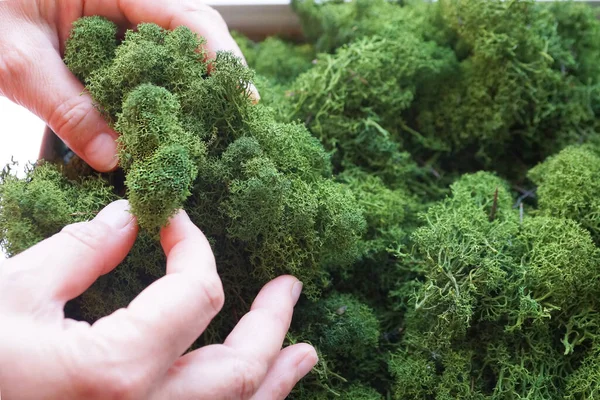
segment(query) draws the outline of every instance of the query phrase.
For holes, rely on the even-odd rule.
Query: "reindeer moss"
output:
[[[12,256],[73,222],[89,219],[114,198],[128,198],[142,228],[131,254],[114,272],[102,277],[90,290],[67,306],[67,315],[92,322],[126,304],[147,285],[164,274],[164,258],[155,234],[182,206],[210,240],[226,292],[225,308],[194,346],[220,342],[248,308],[257,291],[267,280],[284,273],[296,274],[306,285],[286,342],[311,342],[318,350],[320,362],[289,396],[293,399],[409,399],[580,400],[600,397],[600,280],[600,203],[600,138],[597,114],[600,110],[600,24],[592,7],[568,2],[444,0],[438,2],[369,0],[337,1],[294,0],[293,5],[305,29],[305,43],[293,43],[274,37],[257,43],[236,34],[250,69],[229,53],[219,53],[209,69],[200,38],[184,27],[169,31],[144,23],[118,41],[113,23],[91,16],[75,22],[64,61],[85,85],[100,110],[117,132],[121,171],[97,176],[85,168],[39,163],[19,179],[12,164],[0,176],[0,245]],[[262,104],[253,106],[247,90],[251,82],[259,86]]]

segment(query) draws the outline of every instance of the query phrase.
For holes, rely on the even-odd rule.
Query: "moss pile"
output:
[[[229,53],[219,53],[209,72],[201,40],[184,27],[170,32],[145,23],[117,42],[115,25],[96,16],[75,23],[65,56],[66,65],[83,81],[103,114],[119,133],[120,172],[104,176],[73,172],[73,167],[42,163],[17,180],[7,167],[0,177],[0,243],[9,254],[16,254],[69,223],[88,218],[114,198],[128,197],[143,229],[133,251],[120,267],[67,307],[68,315],[92,321],[126,304],[137,292],[163,274],[164,263],[155,232],[182,206],[211,240],[226,293],[226,307],[196,345],[218,342],[239,319],[262,284],[281,273],[293,273],[305,282],[306,294],[298,306],[288,342],[309,341],[319,350],[320,364],[293,392],[292,399],[592,399],[600,396],[600,186],[595,178],[600,174],[600,24],[592,7],[571,3],[536,3],[531,1],[445,0],[434,3],[376,0],[333,1],[295,0],[294,6],[304,24],[307,42],[298,45],[276,37],[257,43],[235,35],[254,73]],[[252,80],[260,88],[262,105],[252,105],[247,88]]]

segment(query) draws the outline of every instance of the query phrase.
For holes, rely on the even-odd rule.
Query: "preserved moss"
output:
[[[185,28],[169,31],[144,23],[117,42],[115,25],[96,16],[75,22],[64,60],[83,83],[110,124],[119,132],[120,171],[98,176],[75,159],[64,166],[41,163],[18,179],[11,165],[4,170],[0,187],[0,244],[12,256],[55,232],[65,224],[90,218],[113,198],[127,197],[143,229],[129,257],[112,273],[102,277],[89,291],[66,307],[68,316],[92,321],[124,305],[164,272],[164,257],[155,233],[182,206],[210,240],[226,292],[225,307],[195,346],[221,341],[247,309],[256,293],[267,280],[288,272],[304,281],[306,295],[297,306],[287,343],[308,342],[316,346],[320,362],[292,393],[290,399],[495,399],[594,399],[600,392],[599,237],[598,214],[600,159],[598,126],[600,65],[600,24],[592,7],[571,3],[542,4],[531,1],[329,1],[295,0],[293,4],[305,29],[306,43],[293,43],[274,37],[257,43],[235,34],[252,70],[229,53],[219,53],[209,69],[201,39]],[[253,105],[247,92],[251,81],[261,90],[261,105]]]
[[[444,0],[431,5],[420,2],[370,1],[332,1],[296,0],[294,4],[300,15],[309,39],[318,49],[330,53],[318,59],[316,67],[291,85],[289,118],[301,118],[326,145],[348,146],[355,137],[365,137],[372,141],[380,134],[416,158],[433,161],[443,171],[458,169],[463,172],[484,168],[494,169],[517,179],[522,178],[528,167],[569,144],[588,140],[596,134],[600,70],[596,61],[600,45],[599,25],[592,7],[562,2],[554,5],[538,4],[532,1],[476,1]],[[379,124],[378,132],[360,127],[367,122]],[[509,157],[515,161],[511,166],[501,161]],[[369,151],[370,143],[363,140],[362,147]],[[359,117],[351,122],[347,116]],[[332,118],[321,117],[332,112]]]

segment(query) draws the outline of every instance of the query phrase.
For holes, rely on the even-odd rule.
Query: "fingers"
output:
[[[107,273],[122,261],[133,245],[137,232],[137,225],[134,218],[128,211],[129,207],[127,200],[119,200],[108,205],[92,221],[73,224],[66,227],[60,232],[7,261],[2,270],[11,286],[5,290],[19,290],[22,294],[16,298],[22,298],[24,288],[30,296],[28,303],[33,299],[46,303],[55,299],[62,307],[65,302],[83,293],[99,276]]]
[[[230,34],[227,25],[221,15],[214,9],[199,0],[181,0],[165,2],[164,0],[121,0],[120,5],[122,12],[132,24],[138,24],[144,22],[153,22],[166,29],[173,29],[179,26],[186,26],[206,39],[209,58],[214,58],[217,51],[230,51],[243,60],[245,59],[239,47]]]
[[[155,398],[202,399],[248,399],[255,394],[276,363],[284,339],[289,327],[294,307],[300,294],[302,284],[293,276],[282,276],[268,283],[261,291],[255,300],[249,313],[245,315],[226,340],[224,345],[216,345],[204,347],[181,357],[169,371]],[[270,377],[269,381],[275,381],[276,377]]]
[[[217,345],[208,346],[185,355],[176,362],[152,396],[152,400],[172,399],[187,400],[211,400],[230,399],[243,400],[247,399],[260,400],[284,400],[293,388],[316,364],[318,360],[316,352],[313,347],[307,344],[297,344],[281,350],[265,376],[256,360],[240,358],[236,351],[228,347]]]
[[[90,96],[81,93],[85,90],[82,85],[64,64],[57,50],[57,43],[53,43],[37,26],[23,22],[19,24],[19,30],[28,29],[27,36],[22,32],[12,32],[0,38],[0,91],[10,99],[26,107],[45,121],[71,149],[98,171],[108,171],[114,169],[117,164],[115,139],[117,135],[108,125],[94,107]]]
[[[244,58],[240,48],[230,34],[227,25],[222,17],[217,11],[200,0],[178,0],[166,2],[161,0],[102,0],[90,2],[84,2],[83,16],[101,15],[108,18],[121,25],[136,25],[142,23],[154,23],[166,29],[173,29],[179,26],[186,26],[207,40],[207,48],[210,58],[214,58],[216,51],[231,51],[244,60]]]
[[[282,276],[273,280],[264,286],[253,303],[250,311],[239,322],[223,344],[232,348],[241,354],[250,358],[263,361],[267,367],[269,366],[280,351],[291,322],[294,307],[300,295],[302,288],[302,283],[292,276]]]
[[[262,400],[266,399],[279,400],[285,400],[296,384],[306,375],[311,371],[318,361],[318,357],[314,348],[307,344],[297,344],[292,346],[287,347],[280,352],[270,369],[261,386],[251,399],[254,400]]]
[[[172,30],[179,26],[185,26],[206,39],[207,58],[211,59],[215,58],[218,51],[230,51],[246,63],[244,55],[230,33],[226,23],[218,11],[198,0],[181,0],[166,2],[162,0],[102,0],[91,2],[85,2],[83,12],[85,16],[100,15],[107,17],[120,25],[128,27],[147,22],[155,23],[163,28]],[[251,84],[248,89],[251,99],[256,105],[260,100],[260,95],[255,85]],[[125,18],[127,23],[122,22]]]
[[[182,211],[170,221],[169,225],[161,231],[161,241],[167,257],[167,274],[146,288],[128,307],[96,322],[91,329],[101,342],[109,343],[115,353],[135,355],[135,364],[132,368],[142,367],[149,376],[162,376],[179,356],[194,342],[221,308],[224,301],[222,285],[216,270],[215,261],[209,243],[200,231]]]

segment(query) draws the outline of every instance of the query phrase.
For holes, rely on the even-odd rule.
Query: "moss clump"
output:
[[[261,103],[277,110],[285,109],[288,95],[287,87],[297,76],[311,68],[316,57],[313,45],[307,44],[300,44],[290,43],[280,38],[270,37],[259,43],[254,42],[238,33],[233,31],[233,35],[241,49],[247,61],[255,71],[254,83],[258,87],[261,97]]]
[[[325,354],[330,354],[345,358],[349,361],[363,359],[378,346],[378,341],[380,333],[379,323],[372,310],[351,295],[334,293],[325,298],[300,315],[298,321],[306,332],[310,332],[307,336],[311,337],[311,342],[318,346]]]
[[[248,64],[252,66],[256,73],[272,80],[276,83],[285,84],[289,83],[299,75],[311,68],[315,56],[315,52],[312,45],[305,44],[295,45],[277,37],[269,37],[259,43],[253,42],[238,33],[234,33],[234,37],[240,46]]]
[[[252,74],[238,59],[228,53],[219,53],[209,73],[202,49],[203,41],[184,26],[169,32],[151,24],[141,24],[136,30],[127,32],[110,57],[81,68],[86,88],[120,136],[118,140],[120,164],[125,173],[125,192],[104,183],[118,181],[119,172],[104,177],[96,176],[81,184],[67,181],[56,168],[52,180],[45,179],[47,167],[36,167],[25,182],[13,177],[8,171],[4,174],[3,201],[24,197],[16,206],[2,208],[2,218],[25,223],[26,213],[47,212],[31,221],[34,234],[15,226],[4,235],[6,244],[15,253],[48,236],[55,229],[71,221],[67,216],[86,212],[87,208],[71,199],[90,185],[105,188],[107,195],[93,205],[99,207],[115,197],[127,197],[143,231],[136,245],[121,267],[103,278],[81,298],[69,305],[70,315],[92,321],[127,303],[142,289],[163,274],[164,257],[155,237],[159,229],[178,208],[185,207],[194,222],[203,229],[213,245],[228,299],[222,319],[216,320],[202,340],[207,343],[221,339],[248,308],[252,298],[265,281],[283,273],[293,273],[305,282],[306,294],[314,299],[327,284],[329,269],[346,269],[360,254],[359,240],[365,228],[365,221],[351,191],[343,185],[332,180],[330,159],[320,144],[301,124],[277,122],[272,111],[262,106],[253,106],[247,90]],[[113,23],[93,17],[78,20],[68,45],[70,49],[102,48],[107,36],[116,32]],[[80,68],[77,54],[64,58],[69,67]],[[37,197],[36,186],[44,197],[31,206],[25,203]],[[54,207],[36,210],[42,203],[51,203]]]
[[[557,61],[568,53],[571,59],[578,58],[563,42],[557,28],[559,22],[550,9],[530,2],[517,2],[513,3],[476,1],[472,2],[449,1],[440,3],[444,22],[456,35],[454,49],[460,63],[453,80],[439,91],[423,97],[416,120],[416,129],[426,136],[432,136],[442,129],[450,134],[445,143],[457,150],[468,149],[478,152],[482,162],[487,165],[508,149],[530,162],[532,157],[550,154],[566,144],[585,139],[593,131],[595,114],[591,106],[589,79]],[[600,42],[596,41],[595,47],[600,49]],[[586,8],[585,13],[592,15]]]
[[[404,136],[420,135],[408,127],[402,113],[409,109],[414,99],[419,81],[440,72],[449,61],[450,53],[439,48],[433,43],[425,43],[409,31],[398,40],[383,37],[372,37],[359,40],[342,48],[334,55],[321,55],[317,60],[315,67],[299,77],[291,86],[289,99],[290,103],[287,119],[301,119],[334,155],[334,164],[338,169],[353,165],[359,166],[374,174],[381,175],[386,181],[392,184],[405,178],[413,178],[409,175],[415,168],[410,156],[403,148]]]
[[[595,347],[583,360],[580,367],[571,375],[567,378],[567,388],[565,398],[566,400],[583,399],[592,399],[597,398],[600,394],[600,376],[598,376],[600,358],[599,357],[598,351]]]
[[[355,384],[339,392],[315,391],[300,391],[294,395],[294,398],[300,400],[330,400],[334,399],[347,400],[381,400],[383,399],[382,395],[373,388],[359,384]]]
[[[70,69],[81,81],[95,70],[105,67],[113,59],[117,44],[116,36],[117,34],[117,27],[109,21],[98,16],[94,16],[84,20],[81,19],[74,22],[69,39],[66,44],[64,58]]]
[[[550,6],[529,1],[502,2],[446,0],[427,5],[420,2],[368,1],[325,1],[299,0],[294,3],[300,15],[309,39],[320,49],[334,54],[320,57],[316,68],[291,85],[289,118],[302,118],[325,145],[349,146],[356,137],[363,138],[361,145],[367,152],[378,135],[409,152],[414,158],[434,161],[437,170],[469,170],[491,168],[508,175],[522,177],[530,165],[559,150],[567,144],[589,139],[594,135],[599,101],[598,80],[600,75],[597,63],[591,62],[600,51],[599,24],[591,7],[564,3]],[[517,161],[506,166],[501,160],[510,156]],[[368,122],[379,124],[378,130],[363,127]],[[358,117],[350,123],[346,116]]]
[[[32,246],[36,243],[60,231],[65,225],[93,218],[104,206],[116,198],[109,186],[99,179],[89,178],[82,178],[75,180],[68,180],[57,166],[47,163],[43,163],[34,168],[26,168],[24,178],[16,178],[16,164],[6,166],[0,174],[0,245],[8,256],[13,256]]]
[[[292,328],[295,341],[301,340],[313,344],[320,353],[320,361],[316,369],[296,391],[300,398],[335,398],[339,396],[350,399],[350,393],[367,395],[370,391],[362,387],[348,387],[360,381],[367,382],[372,380],[374,375],[385,363],[385,353],[379,347],[381,332],[380,324],[373,309],[353,295],[333,292],[322,297],[318,302],[310,304],[302,304],[296,314]],[[344,384],[348,379],[349,385]],[[319,387],[323,390],[314,390]]]
[[[3,247],[13,255],[75,220],[86,219],[112,198],[127,197],[143,228],[135,247],[122,265],[67,307],[67,315],[92,321],[128,303],[133,296],[164,273],[164,257],[154,234],[175,210],[183,206],[211,241],[226,294],[226,306],[196,345],[218,342],[230,331],[264,282],[282,273],[293,273],[304,281],[307,295],[298,305],[288,342],[308,341],[317,347],[320,363],[289,397],[293,399],[495,399],[590,399],[598,396],[600,314],[598,192],[595,176],[600,174],[598,115],[600,108],[600,23],[591,7],[570,3],[542,4],[531,1],[443,0],[438,2],[369,0],[339,1],[295,0],[294,5],[305,27],[307,43],[290,43],[275,37],[258,43],[236,36],[255,74],[230,53],[219,53],[209,69],[201,39],[183,27],[170,32],[145,23],[117,42],[114,25],[98,17],[76,22],[64,59],[82,81],[111,125],[119,132],[120,171],[99,177],[75,161],[64,167],[42,164],[18,180],[7,168],[0,184],[0,233]],[[253,105],[247,93],[251,81],[261,89],[261,105]]]
[[[589,148],[581,147],[568,147],[556,155],[548,159],[531,170],[529,176],[538,186],[537,192],[540,214],[558,216],[576,221],[589,230],[597,243],[600,239],[600,183],[597,178],[600,174],[600,157]]]
[[[304,32],[310,42],[314,42],[317,50],[321,52],[330,52],[356,39],[386,33],[382,36],[396,35],[399,30],[403,33],[420,31],[420,26],[429,14],[421,12],[420,7],[416,2],[409,7],[400,7],[399,2],[384,0],[357,0],[345,3],[341,1],[295,0],[291,3],[301,19]]]
[[[578,370],[581,360],[593,355],[589,347],[598,340],[598,315],[595,311],[600,287],[594,278],[599,275],[599,251],[588,232],[574,221],[557,216],[526,216],[521,220],[511,205],[511,196],[501,179],[487,173],[463,176],[452,186],[453,196],[431,207],[424,217],[425,225],[414,232],[413,238],[417,248],[416,256],[423,261],[425,278],[412,297],[413,306],[405,315],[405,333],[398,351],[390,361],[390,370],[396,379],[395,392],[397,398],[445,398],[507,399],[516,395],[539,399],[559,399],[568,394],[571,380],[583,371]]]
[[[179,209],[190,194],[193,183],[198,173],[198,164],[205,160],[205,144],[183,129],[178,117],[180,110],[180,105],[176,97],[164,88],[150,84],[142,84],[128,94],[123,103],[123,111],[119,114],[115,129],[122,134],[119,139],[120,148],[119,155],[123,167],[127,172],[126,183],[132,213],[137,216],[139,225],[144,228],[157,231]]]

